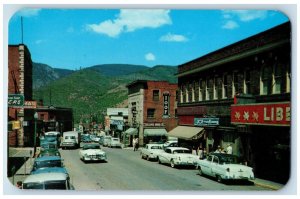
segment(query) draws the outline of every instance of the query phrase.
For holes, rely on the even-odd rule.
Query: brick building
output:
[[[234,154],[243,158],[253,168],[257,177],[265,178],[283,183],[288,181],[290,169],[290,146],[291,130],[290,126],[291,56],[291,30],[290,23],[288,22],[260,33],[191,61],[178,66],[178,75],[179,99],[178,106],[179,128],[198,128],[193,135],[199,135],[195,139],[197,144],[201,144],[210,152],[215,150],[219,146],[226,148],[227,144],[232,144]],[[181,134],[175,130],[174,134]],[[185,133],[181,132],[183,138]]]
[[[142,145],[145,143],[161,141],[161,139],[166,139],[167,130],[169,131],[177,126],[177,108],[176,93],[178,88],[177,84],[172,84],[166,81],[157,81],[137,80],[127,85],[128,91],[128,121],[130,128],[127,132],[132,135],[138,134],[139,138],[139,144]]]
[[[31,55],[26,45],[21,44],[19,45],[9,45],[8,48],[8,94],[13,95],[17,94],[23,97],[23,101],[28,101],[32,100],[32,64]],[[13,106],[8,106],[8,141],[10,146],[22,146],[27,145],[32,131],[33,125],[29,122],[33,120],[33,111],[29,109],[24,109],[23,107]],[[19,122],[18,128],[13,129],[12,124],[14,122]]]

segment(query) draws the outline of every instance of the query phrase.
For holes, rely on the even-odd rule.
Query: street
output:
[[[184,168],[174,169],[167,165],[161,165],[156,162],[149,161],[141,159],[139,150],[135,152],[131,149],[123,149],[102,147],[104,151],[106,151],[108,158],[108,162],[85,163],[80,160],[78,155],[79,149],[71,150],[60,150],[66,167],[70,175],[71,182],[76,190],[86,191],[93,191],[97,190],[108,191],[129,191],[170,191],[174,190],[181,191],[213,191],[217,190],[222,191],[226,190],[237,191],[247,191],[270,190],[259,186],[255,186],[252,182],[246,183],[238,183],[222,184],[217,182],[213,179],[208,177],[202,177],[198,175],[198,171],[192,168]]]

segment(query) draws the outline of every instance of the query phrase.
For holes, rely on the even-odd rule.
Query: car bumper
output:
[[[61,147],[74,147],[77,145],[74,143],[61,143]]]
[[[107,161],[107,157],[103,156],[87,156],[89,157],[84,157],[84,161]]]

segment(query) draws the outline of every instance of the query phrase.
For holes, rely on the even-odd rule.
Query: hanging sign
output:
[[[163,94],[163,117],[169,117],[169,94]]]

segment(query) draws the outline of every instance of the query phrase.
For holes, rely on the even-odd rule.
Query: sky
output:
[[[180,65],[248,37],[288,21],[288,17],[284,13],[274,10],[211,10],[191,9],[187,10],[177,9],[76,9],[60,8],[56,9],[42,8],[28,9],[20,9],[10,18],[8,28],[8,45],[22,44],[21,17],[23,18],[23,43],[29,48],[33,62],[46,64],[54,68],[75,69],[84,68],[100,64],[127,64],[144,65],[150,67],[157,65]]]

